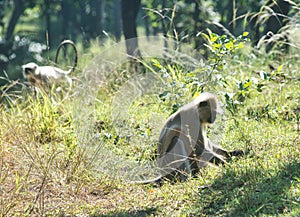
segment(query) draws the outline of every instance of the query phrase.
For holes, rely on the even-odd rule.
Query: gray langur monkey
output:
[[[72,80],[69,76],[70,73],[74,71],[77,65],[78,59],[78,54],[76,46],[73,41],[69,40],[64,40],[58,47],[56,53],[55,62],[57,65],[57,61],[59,53],[62,47],[66,46],[67,44],[71,45],[74,51],[75,55],[74,63],[71,69],[67,70],[64,70],[57,67],[51,66],[38,66],[36,63],[32,62],[22,65],[23,76],[25,77],[32,87],[33,86],[35,89],[35,94],[36,92],[36,88],[46,87],[50,87],[51,85],[56,83],[58,81],[64,79],[68,82],[69,86],[68,92],[67,93],[67,97],[70,92],[72,87]]]
[[[201,93],[197,98],[190,103],[182,107],[168,118],[160,133],[157,152],[158,155],[157,164],[160,169],[161,174],[159,177],[149,180],[135,182],[135,183],[146,184],[154,182],[159,182],[165,178],[171,180],[175,178],[186,180],[188,175],[195,175],[201,167],[205,167],[209,163],[213,163],[217,164],[224,163],[226,159],[235,156],[245,154],[239,150],[230,152],[213,143],[208,139],[206,134],[208,126],[214,123],[219,109],[217,99],[215,95],[210,93]]]

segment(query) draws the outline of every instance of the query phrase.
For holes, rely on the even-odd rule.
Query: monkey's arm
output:
[[[217,165],[225,163],[225,160],[231,159],[234,156],[240,156],[245,155],[245,151],[241,150],[228,151],[224,149],[218,145],[209,140],[208,141],[208,146],[211,148],[209,148],[213,153],[213,154],[209,162],[213,163]]]
[[[209,142],[212,146],[213,147],[213,151],[219,155],[220,155],[226,158],[227,159],[228,159],[234,156],[241,156],[246,154],[246,151],[241,150],[239,149],[231,151],[228,151],[224,149],[218,145],[214,143],[209,140]]]

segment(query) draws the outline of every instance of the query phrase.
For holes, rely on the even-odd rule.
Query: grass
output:
[[[114,83],[113,78],[95,92],[91,92],[79,83],[74,95],[76,96],[54,105],[48,95],[42,91],[39,99],[35,99],[29,94],[23,93],[11,103],[1,103],[0,108],[0,211],[0,216],[167,216],[300,216],[300,141],[299,130],[300,88],[300,66],[295,56],[283,56],[281,60],[254,53],[249,49],[244,54],[240,53],[223,60],[227,62],[218,73],[218,78],[213,82],[214,86],[203,86],[205,91],[214,91],[223,103],[225,122],[218,118],[215,128],[224,130],[214,140],[227,149],[248,149],[249,154],[241,158],[235,158],[223,166],[203,168],[197,178],[191,178],[186,182],[166,183],[160,187],[153,185],[141,185],[129,184],[129,180],[147,177],[149,162],[154,158],[157,138],[164,120],[179,106],[189,101],[193,96],[195,90],[190,81],[197,82],[197,76],[179,66],[173,66],[158,59],[147,62],[149,67],[167,75],[167,84],[151,92],[139,95],[140,89],[130,89],[131,68],[126,66],[117,70],[122,72],[126,71],[129,75]],[[89,62],[80,62],[80,68],[84,69]],[[276,67],[273,71],[268,68],[269,62]],[[233,97],[226,100],[226,93]],[[1,100],[7,99],[7,95],[3,95]],[[213,128],[209,134],[215,134]],[[77,89],[82,92],[76,94]]]

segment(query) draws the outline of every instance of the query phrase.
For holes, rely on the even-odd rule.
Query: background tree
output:
[[[281,28],[287,24],[288,20],[287,21],[287,16],[290,10],[290,2],[283,0],[279,0],[277,1],[269,1],[269,7],[267,8],[270,15],[271,16],[267,19],[265,29],[264,27],[264,32],[267,37],[266,39],[268,39],[273,35],[278,33]],[[267,44],[266,51],[270,51],[274,45],[274,42],[271,42]],[[286,35],[282,35],[281,40],[285,41],[287,40],[287,36]],[[287,50],[287,46],[285,46],[285,50]]]
[[[78,34],[77,26],[78,26],[77,14],[78,10],[78,3],[73,1],[74,0],[63,0],[65,1],[61,1],[61,16],[62,22],[60,38],[61,40],[69,38],[68,39],[76,40],[76,34]]]
[[[140,54],[138,49],[137,30],[136,20],[139,9],[140,8],[141,0],[122,0],[122,21],[123,31],[125,38],[126,42],[127,54],[131,56],[139,56]]]
[[[2,14],[9,11],[9,7],[13,6],[13,10],[11,16],[10,16],[8,24],[1,23],[2,28],[4,33],[4,38],[0,43],[0,75],[2,78],[4,75],[4,71],[6,71],[8,63],[9,62],[11,57],[10,57],[13,52],[13,43],[14,31],[20,16],[21,16],[25,9],[25,8],[29,7],[33,7],[34,5],[33,1],[19,0],[14,0],[12,5],[12,3],[11,2],[4,0],[1,4],[2,8],[1,17],[2,18],[5,16]]]
[[[121,37],[122,22],[121,21],[121,0],[114,0],[113,3],[113,16],[114,18],[113,33],[115,37],[116,41],[120,41]]]

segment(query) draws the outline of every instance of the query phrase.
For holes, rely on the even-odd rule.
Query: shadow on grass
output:
[[[300,162],[293,162],[289,163],[276,172],[272,172],[258,168],[251,169],[242,173],[229,168],[227,172],[219,179],[213,183],[210,189],[205,189],[201,194],[205,193],[206,200],[201,198],[201,204],[207,204],[206,206],[201,208],[202,213],[211,216],[249,216],[268,215],[275,216],[279,214],[284,214],[293,213],[293,208],[299,211],[299,201],[298,204],[295,198],[291,197],[287,191],[290,189],[293,183],[299,185],[298,181],[300,176]]]
[[[93,215],[93,217],[146,217],[151,215],[152,216],[156,213],[156,209],[154,208],[148,208],[144,210],[129,211],[119,212],[115,212],[103,215]]]

